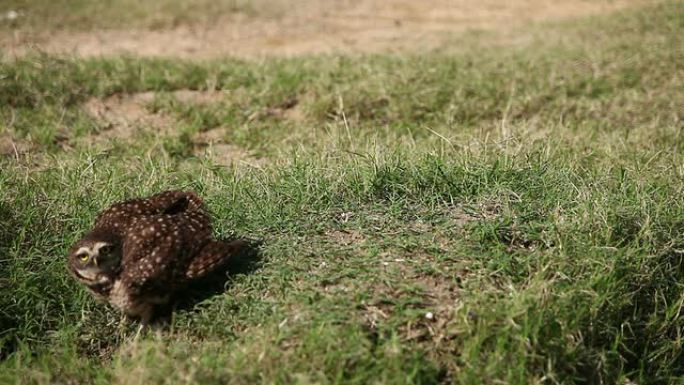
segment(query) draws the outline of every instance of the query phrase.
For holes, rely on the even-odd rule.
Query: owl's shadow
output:
[[[153,320],[154,324],[167,324],[171,319],[174,312],[192,311],[197,304],[207,299],[225,292],[234,276],[240,275],[251,274],[261,266],[262,258],[262,254],[261,247],[263,243],[262,240],[240,239],[246,243],[237,254],[233,256],[220,268],[202,278],[191,283],[183,290],[175,294],[173,299],[169,304],[158,307],[155,311],[155,316]],[[239,239],[224,239],[224,241],[234,241]]]

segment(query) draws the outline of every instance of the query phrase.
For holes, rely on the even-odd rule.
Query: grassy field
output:
[[[254,14],[258,10],[263,10],[261,14],[268,14],[265,0],[202,0],[190,2],[179,0],[160,0],[148,2],[142,2],[131,0],[95,1],[81,0],[30,0],[5,0],[2,5],[3,11],[14,10],[18,17],[8,22],[0,24],[0,28],[13,29],[20,28],[24,30],[40,32],[53,29],[88,30],[126,26],[131,27],[163,28],[178,25],[200,25],[234,13]]]
[[[672,1],[642,9],[529,29],[531,41],[511,49],[472,43],[463,52],[447,54],[321,56],[265,60],[218,60],[198,62],[128,57],[79,59],[37,54],[0,62],[0,138],[5,144],[0,160],[0,383],[48,384],[295,383],[304,384],[361,383],[478,384],[576,383],[663,384],[684,382],[684,122],[684,3]],[[162,327],[134,339],[136,324],[120,325],[118,313],[94,300],[66,273],[66,250],[90,226],[97,211],[115,201],[171,188],[194,189],[207,199],[218,235],[263,239],[259,254],[235,263],[224,288],[209,294],[199,292]],[[155,92],[140,104],[151,118],[126,137],[82,108],[90,101],[132,97],[144,92]],[[198,139],[208,132],[228,145],[198,149]]]

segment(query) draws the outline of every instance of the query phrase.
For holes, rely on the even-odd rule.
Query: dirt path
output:
[[[646,0],[484,0],[478,1],[462,0],[300,0],[293,2],[277,1],[262,6],[280,7],[273,12],[248,16],[243,14],[227,15],[212,25],[186,26],[162,30],[99,30],[84,32],[54,31],[29,38],[20,34],[0,38],[0,48],[11,55],[19,55],[36,48],[48,52],[67,53],[84,56],[115,55],[125,53],[147,56],[165,56],[201,59],[229,55],[247,57],[267,55],[289,56],[311,53],[404,51],[408,50],[438,48],[454,42],[456,34],[471,30],[498,30],[516,27],[532,22],[549,21],[609,12],[632,6],[647,4]]]

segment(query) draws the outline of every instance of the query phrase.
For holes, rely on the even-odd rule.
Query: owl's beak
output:
[[[93,263],[97,268],[98,266],[97,256],[96,256],[94,257],[93,258]]]

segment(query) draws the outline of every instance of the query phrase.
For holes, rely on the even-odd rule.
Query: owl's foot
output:
[[[139,326],[134,337],[134,341],[137,341],[140,335],[143,331],[150,329],[151,323],[154,313],[154,306],[150,304],[145,305],[147,306],[142,307],[139,311],[138,315],[140,320]]]

